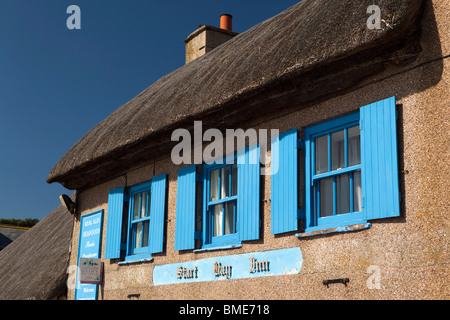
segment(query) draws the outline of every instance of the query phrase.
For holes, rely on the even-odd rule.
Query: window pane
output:
[[[216,204],[213,208],[213,218],[214,222],[213,229],[213,235],[214,237],[223,235],[223,205],[221,204],[217,205]]]
[[[226,166],[226,167],[221,168],[221,199],[223,199],[229,197],[230,187],[230,176],[229,178],[230,172],[230,166]]]
[[[134,195],[133,212],[133,219],[138,219],[139,217],[139,213],[140,195],[139,193]]]
[[[225,226],[225,231],[224,233],[225,235],[234,233],[234,201],[232,202],[227,202],[225,205],[225,220],[224,218]]]
[[[345,146],[344,141],[345,139],[344,130],[342,130],[331,134],[331,169],[334,170],[345,168]]]
[[[149,217],[151,213],[150,211],[151,205],[151,192],[150,189],[147,193],[147,209],[146,216]]]
[[[147,205],[148,191],[141,193],[141,203],[140,218],[146,217]]]
[[[237,194],[237,164],[233,164],[231,167],[231,196],[236,196]]]
[[[346,174],[342,175],[336,176],[336,214],[349,213],[350,211],[350,178],[348,174]]]
[[[217,170],[213,170],[215,171],[211,171],[210,176],[210,201],[214,201],[219,199],[219,194],[218,190],[219,186],[219,171]]]
[[[140,222],[135,225],[136,231],[135,244],[135,248],[141,248],[142,244],[142,222]]]
[[[353,173],[353,211],[355,212],[362,211],[361,196],[362,196],[361,177],[361,171],[357,171]]]
[[[232,196],[238,195],[237,194],[237,187],[238,175],[237,170],[238,172],[237,165],[238,164],[234,164],[233,166],[232,164]]]
[[[348,131],[348,166],[350,166],[357,165],[361,163],[360,148],[360,133],[359,126],[354,126],[356,127],[349,128]]]
[[[315,173],[317,174],[321,173],[328,172],[328,136],[324,136],[315,139]]]
[[[142,245],[143,247],[147,247],[148,246],[149,232],[149,222],[148,220],[143,222],[143,238]]]
[[[320,217],[332,216],[333,214],[333,178],[328,178],[320,180]]]

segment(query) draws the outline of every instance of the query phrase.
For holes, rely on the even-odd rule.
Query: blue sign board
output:
[[[81,216],[79,241],[78,258],[77,266],[79,264],[79,258],[100,258],[102,227],[103,210],[102,210]],[[76,287],[75,292],[75,300],[97,300],[98,290],[98,285],[94,284],[80,284],[77,273]]]
[[[223,256],[212,258],[165,265],[155,266],[153,273],[153,285],[160,285],[195,282],[234,279],[295,274],[299,273],[303,264],[302,254],[299,247],[260,252]]]

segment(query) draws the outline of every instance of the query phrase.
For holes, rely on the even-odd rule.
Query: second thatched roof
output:
[[[69,250],[72,238],[73,217],[64,207],[59,206],[37,224],[26,232],[0,252],[0,300],[46,300],[54,298],[67,292],[66,280],[70,254]]]

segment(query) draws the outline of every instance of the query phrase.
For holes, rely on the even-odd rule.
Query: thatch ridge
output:
[[[367,77],[383,70],[388,63],[397,63],[415,58],[419,51],[417,32],[423,0],[399,0],[387,1],[379,3],[382,13],[394,19],[379,30],[368,29],[366,23],[369,16],[366,11],[373,1],[333,0],[304,0],[279,14],[242,33],[205,55],[163,77],[130,101],[119,108],[89,132],[68,151],[50,172],[47,182],[59,182],[69,189],[82,188],[99,182],[135,164],[167,151],[171,131],[180,127],[189,127],[194,120],[208,119],[210,126],[217,126],[225,120],[230,127],[233,123],[231,116],[239,117],[241,121],[253,117],[266,103],[271,103],[271,113],[295,102],[298,107],[353,86]]]

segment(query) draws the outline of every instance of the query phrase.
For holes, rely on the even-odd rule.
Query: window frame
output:
[[[344,155],[345,167],[336,170],[332,170],[331,157],[331,134],[347,129],[357,126],[360,128],[360,113],[359,111],[330,120],[305,128],[304,132],[306,156],[305,163],[305,203],[306,207],[305,224],[305,232],[309,232],[362,223],[365,223],[363,200],[363,191],[361,185],[361,211],[351,211],[347,213],[336,214],[336,177],[345,174],[349,174],[349,181],[350,211],[353,207],[353,181],[352,177],[354,172],[360,171],[362,176],[363,172],[362,156],[360,163],[349,167],[348,164],[348,134],[345,134],[349,130],[345,130],[344,137]],[[320,217],[320,185],[320,181],[329,178],[333,178],[333,216]],[[327,172],[315,174],[315,158],[316,154],[315,145],[315,139],[324,136],[328,136],[328,141],[327,145],[328,151],[328,168]],[[361,149],[361,139],[360,141],[360,151]]]
[[[150,210],[151,202],[151,181],[149,181],[144,183],[134,186],[129,187],[129,191],[128,195],[129,199],[128,209],[128,213],[127,215],[128,219],[126,244],[127,248],[126,252],[125,261],[144,259],[148,259],[151,258],[150,249],[150,224],[151,214]],[[136,194],[144,193],[142,192],[147,192],[147,200],[146,209],[148,213],[146,217],[143,218],[133,219],[134,207],[135,202],[134,198]],[[147,246],[142,246],[139,248],[135,248],[136,231],[133,225],[142,222],[142,228],[144,228],[144,222],[148,221],[149,229],[147,242]],[[142,237],[141,241],[144,241],[144,229],[142,231]],[[139,211],[140,213],[141,207],[139,202]]]
[[[203,194],[202,198],[203,202],[202,217],[202,225],[204,232],[202,231],[203,241],[202,249],[216,248],[223,246],[241,244],[239,233],[238,218],[238,213],[237,211],[239,198],[238,189],[238,175],[239,167],[237,163],[237,154],[233,154],[233,163],[230,163],[230,158],[226,157],[220,162],[217,161],[210,164],[205,163],[202,167],[203,171]],[[221,169],[228,166],[230,167],[229,176],[232,177],[233,166],[236,166],[236,177],[237,181],[236,188],[236,195],[232,195],[233,182],[230,179],[229,188],[229,196],[223,199],[211,200],[211,175],[210,177],[212,171],[218,170],[219,174],[218,191],[219,197],[221,192],[220,188],[221,176]],[[224,235],[225,224],[224,220],[222,224],[222,235],[218,236],[214,236],[214,214],[212,210],[215,205],[228,203],[230,202],[234,202],[233,209],[233,219],[234,233]],[[225,218],[225,213],[223,213],[223,219]]]

